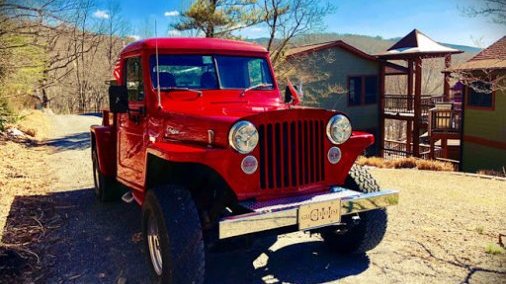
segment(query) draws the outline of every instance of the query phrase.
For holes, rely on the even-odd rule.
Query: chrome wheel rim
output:
[[[157,275],[160,276],[162,275],[162,258],[160,244],[160,239],[159,234],[158,225],[154,217],[150,214],[148,218],[147,239],[150,256],[152,265]]]

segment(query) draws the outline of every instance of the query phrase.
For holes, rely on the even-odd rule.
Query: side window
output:
[[[362,86],[362,77],[350,77],[349,80],[349,105],[359,105],[361,104]]]
[[[142,72],[142,68],[141,64],[140,57],[134,57],[126,59],[125,69],[126,67],[126,85],[128,93],[128,97],[129,101],[135,102],[144,101],[144,88]]]
[[[377,102],[378,92],[378,80],[377,76],[366,76],[365,79],[365,93],[364,104],[373,104]]]
[[[253,59],[248,62],[248,70],[250,83],[249,86],[252,86],[260,84],[272,84],[272,81],[270,80],[270,76],[268,75],[269,69],[264,59]]]
[[[489,108],[493,108],[493,98],[492,85],[490,82],[480,81],[475,81],[470,84],[467,88],[468,93],[467,104],[469,106],[476,107]]]
[[[377,103],[378,91],[378,76],[363,75],[365,76],[355,76],[349,77],[349,105],[352,106],[373,104]]]
[[[256,85],[262,83],[262,72],[261,61],[259,60],[252,60],[248,62],[248,69],[250,81],[250,86]]]

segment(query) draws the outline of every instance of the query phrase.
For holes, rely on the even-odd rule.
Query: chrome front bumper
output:
[[[331,193],[321,194],[315,194],[279,199],[273,201],[263,202],[246,202],[241,204],[254,212],[235,216],[227,217],[219,221],[219,238],[223,239],[253,233],[274,229],[295,225],[299,223],[298,219],[299,209],[302,205],[314,204],[336,200],[340,200],[341,216],[362,212],[394,205],[398,204],[399,192],[392,190],[384,190],[372,193],[363,193],[338,187],[334,187]]]

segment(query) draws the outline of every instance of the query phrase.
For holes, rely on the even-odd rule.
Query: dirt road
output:
[[[389,211],[390,217],[389,230],[381,245],[366,255],[351,257],[339,256],[327,250],[318,237],[300,233],[282,236],[273,244],[267,240],[258,241],[251,250],[209,254],[207,283],[346,283],[506,283],[506,254],[486,254],[486,245],[497,243],[498,234],[506,231],[506,182],[411,170],[372,170],[382,187],[401,189],[401,205]],[[140,211],[136,205],[120,203],[102,204],[97,202],[93,195],[89,137],[88,130],[90,125],[100,123],[100,118],[92,116],[62,115],[50,116],[53,129],[48,140],[43,143],[48,154],[48,172],[55,180],[49,197],[55,214],[62,218],[57,227],[45,235],[40,265],[44,270],[42,282],[88,283],[105,282],[149,283],[148,268],[140,239]]]

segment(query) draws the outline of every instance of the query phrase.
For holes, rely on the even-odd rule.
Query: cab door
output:
[[[146,145],[144,138],[146,119],[145,113],[146,111],[144,83],[143,80],[141,58],[140,56],[125,58],[124,67],[124,80],[128,93],[128,107],[129,109],[127,113],[120,114],[118,126],[118,179],[135,188],[141,188],[144,182],[144,160]]]

